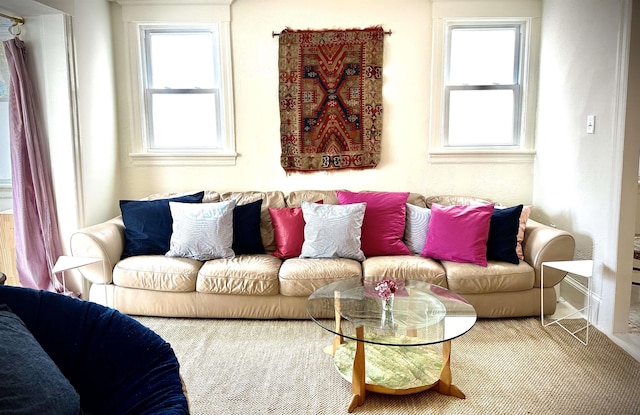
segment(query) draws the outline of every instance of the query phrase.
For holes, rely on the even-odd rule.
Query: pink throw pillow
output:
[[[362,227],[361,242],[362,250],[366,256],[397,255],[410,255],[411,253],[403,241],[406,212],[406,203],[410,192],[360,192],[336,191],[337,197],[340,205],[366,202],[366,209]]]
[[[304,239],[304,227],[305,223],[300,206],[295,208],[268,208],[274,228],[276,246],[277,248],[273,255],[282,259],[297,257],[300,255]]]
[[[494,208],[494,204],[462,206],[458,205],[450,206],[444,206],[432,203],[432,214],[424,250],[422,251],[421,256],[461,263],[472,263],[487,267],[487,243],[491,218]]]
[[[519,227],[517,236],[516,253],[520,260],[524,260],[524,256],[522,244],[525,235],[526,223],[530,215],[533,206],[529,205],[528,206],[524,206],[520,216],[519,223]]]
[[[269,208],[268,210],[273,224],[276,247],[276,251],[271,254],[277,257],[283,259],[291,258],[300,256],[304,239],[304,229],[305,223],[301,207],[293,208]],[[324,203],[321,199],[315,203]]]

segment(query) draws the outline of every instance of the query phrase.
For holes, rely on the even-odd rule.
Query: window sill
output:
[[[437,150],[429,152],[429,160],[434,163],[503,163],[507,164],[522,163],[533,163],[535,156],[535,151],[503,150],[504,151],[488,150]]]
[[[184,152],[182,153],[133,153],[129,154],[132,161],[132,165],[137,166],[229,166],[236,165],[237,153],[233,152],[205,153],[207,152],[190,153]]]

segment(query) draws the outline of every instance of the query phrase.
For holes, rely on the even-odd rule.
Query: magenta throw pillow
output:
[[[361,244],[365,256],[398,255],[410,255],[411,253],[403,241],[406,212],[406,203],[410,192],[360,192],[336,191],[337,197],[340,204],[367,203],[362,227]]]
[[[421,256],[461,263],[472,263],[487,267],[487,243],[491,218],[494,208],[493,204],[463,206],[458,205],[450,206],[444,206],[432,203],[432,214],[429,224],[429,230],[424,250],[422,251]]]

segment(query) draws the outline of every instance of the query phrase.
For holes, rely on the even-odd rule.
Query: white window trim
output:
[[[534,28],[533,19],[529,17],[518,18],[484,17],[468,17],[464,18],[433,18],[433,42],[430,125],[429,140],[429,161],[447,163],[451,162],[462,163],[532,163],[535,155],[534,142],[535,112],[536,101],[535,96],[537,69],[537,47],[539,40],[539,31]],[[525,41],[521,51],[522,55],[522,87],[520,128],[521,136],[519,146],[510,146],[506,148],[462,148],[445,146],[444,133],[445,93],[444,89],[446,55],[448,46],[446,43],[448,26],[459,24],[487,24],[492,22],[498,24],[522,24]]]
[[[235,165],[237,157],[235,142],[235,128],[230,27],[230,4],[232,0],[204,0],[197,4],[180,5],[172,1],[150,0],[117,0],[122,7],[122,16],[125,28],[125,41],[129,63],[130,119],[129,130],[131,134],[131,148],[129,156],[133,166],[171,165],[176,166],[216,166]],[[221,102],[224,108],[223,120],[225,125],[222,142],[225,149],[220,150],[166,151],[153,151],[148,150],[145,123],[144,86],[141,61],[143,54],[141,47],[141,26],[149,26],[155,24],[164,26],[175,25],[179,26],[216,24],[219,26],[221,83],[223,91]],[[141,8],[141,3],[147,5]]]

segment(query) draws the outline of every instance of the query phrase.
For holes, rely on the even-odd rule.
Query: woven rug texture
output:
[[[305,31],[284,30],[279,36],[279,93],[281,128],[281,164],[286,172],[305,172],[371,168],[378,164],[380,157],[382,130],[382,71],[384,30],[378,27],[364,29]]]
[[[480,320],[468,333],[452,341],[451,365],[454,383],[467,395],[465,400],[439,394],[431,390],[412,395],[396,396],[368,393],[364,405],[355,409],[354,413],[389,415],[438,414],[640,414],[640,364],[596,329],[591,327],[588,346],[584,346],[557,326],[542,328],[537,318]],[[154,330],[172,345],[181,364],[181,372],[187,387],[192,414],[344,414],[351,398],[351,385],[338,374],[329,355],[323,353],[323,348],[332,342],[331,335],[311,321],[194,319],[135,317],[141,322]]]

